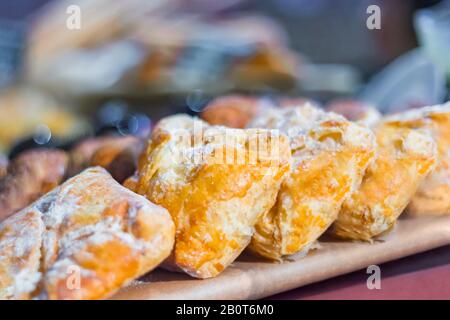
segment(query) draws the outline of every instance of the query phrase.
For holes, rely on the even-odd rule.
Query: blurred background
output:
[[[226,0],[218,1],[146,0],[113,1],[101,0],[13,0],[0,2],[0,152],[12,155],[31,146],[68,146],[79,138],[112,130],[120,134],[146,135],[159,118],[175,112],[199,113],[212,98],[225,94],[234,93],[272,97],[305,97],[324,105],[337,99],[349,99],[371,104],[384,113],[396,112],[408,108],[440,103],[448,99],[450,72],[450,2],[445,0]],[[366,23],[374,13],[367,9],[374,4],[380,9],[380,29],[370,29]]]

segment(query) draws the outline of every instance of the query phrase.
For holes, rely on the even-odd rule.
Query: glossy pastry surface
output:
[[[436,146],[432,138],[427,132],[409,128],[398,123],[394,125],[383,123],[375,128],[378,147],[377,159],[368,169],[359,188],[350,198],[345,201],[338,219],[333,228],[333,232],[338,236],[343,238],[370,241],[374,237],[379,235],[391,229],[399,216],[411,200],[419,185],[435,165],[437,159]]]
[[[412,199],[408,207],[408,213],[415,215],[441,215],[450,214],[450,103],[417,109],[390,116],[385,121],[400,126],[406,126],[410,128],[420,128],[427,131],[437,143],[438,155],[438,160],[436,168],[427,176],[424,182],[420,185],[418,190]]]
[[[258,220],[256,231],[250,246],[251,250],[267,258],[279,260],[286,256],[308,251],[317,239],[335,220],[343,202],[358,186],[365,171],[375,152],[375,144],[374,137],[370,130],[361,126],[354,124],[335,114],[325,112],[309,105],[299,107],[287,107],[280,109],[274,109],[256,118],[250,125],[254,127],[272,128],[282,130],[288,134],[292,151],[293,163],[290,173],[283,182],[275,206]]]
[[[156,127],[146,152],[140,159],[139,168],[135,179],[129,179],[125,185],[144,195],[150,200],[167,208],[172,215],[177,227],[176,244],[168,263],[196,277],[205,278],[216,276],[235,260],[248,244],[254,231],[256,220],[273,206],[282,180],[289,168],[290,160],[289,144],[286,136],[273,133],[267,130],[244,130],[210,126],[200,120],[182,115],[165,118]],[[270,146],[272,152],[259,152],[257,144]]]

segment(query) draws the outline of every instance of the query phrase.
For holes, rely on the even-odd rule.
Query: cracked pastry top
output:
[[[138,170],[134,179],[129,179],[125,184],[137,193],[142,194],[152,201],[163,206],[171,213],[176,225],[176,241],[172,255],[167,264],[182,270],[195,277],[207,278],[216,276],[232,263],[248,244],[253,234],[256,220],[273,206],[282,180],[289,168],[291,158],[288,140],[286,136],[273,131],[262,129],[245,130],[211,126],[200,120],[183,114],[162,119],[154,131],[146,151],[141,157]]]
[[[438,162],[435,169],[427,176],[424,182],[420,185],[418,190],[412,199],[407,209],[409,214],[418,215],[441,215],[450,214],[450,101],[445,104],[427,107],[411,110],[388,117],[385,121],[397,126],[405,126],[411,128],[417,128],[425,130],[430,134],[437,143],[438,157]]]
[[[252,239],[250,250],[270,259],[279,260],[287,256],[307,251],[319,237],[335,220],[343,202],[358,186],[367,167],[375,153],[375,140],[371,131],[365,127],[355,124],[336,114],[326,112],[308,104],[301,107],[287,107],[280,109],[272,109],[256,118],[250,125],[252,127],[278,129],[286,133],[290,139],[293,161],[290,172],[282,184],[274,207],[260,218],[256,225],[256,232]]]
[[[374,237],[382,234],[391,229],[399,216],[411,200],[419,185],[435,165],[437,159],[436,146],[431,136],[423,130],[410,128],[400,121],[395,123],[383,122],[374,129],[377,138],[378,152],[376,160],[368,169],[358,190],[352,194],[350,198],[345,201],[338,218],[333,227],[333,232],[338,236],[343,238],[370,241]]]
[[[109,296],[124,285],[154,268],[170,254],[174,239],[174,226],[170,216],[164,208],[151,203],[145,198],[135,194],[118,184],[104,169],[98,167],[88,169],[69,180],[31,205],[4,221],[0,225],[0,299],[101,299]]]

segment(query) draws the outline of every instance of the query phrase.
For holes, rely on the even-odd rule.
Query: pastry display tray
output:
[[[203,280],[192,278],[184,274],[157,269],[119,291],[112,299],[256,299],[265,297],[323,280],[365,268],[373,264],[379,264],[438,247],[450,244],[450,216],[434,217],[411,217],[405,216],[399,220],[394,230],[374,243],[348,242],[324,237],[320,240],[318,249],[309,252],[306,257],[298,257],[282,263],[274,263],[244,253],[236,262],[216,278]]]

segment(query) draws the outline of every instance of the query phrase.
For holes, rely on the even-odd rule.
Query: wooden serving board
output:
[[[216,278],[204,280],[194,279],[184,274],[158,270],[152,272],[119,291],[112,299],[258,299],[326,279],[365,268],[370,265],[382,263],[445,245],[450,244],[450,216],[415,218],[406,216],[399,220],[394,230],[384,237],[372,244],[357,242],[346,242],[333,239],[321,239],[319,249],[312,251],[305,257],[279,263],[270,262],[244,253],[236,262]]]

